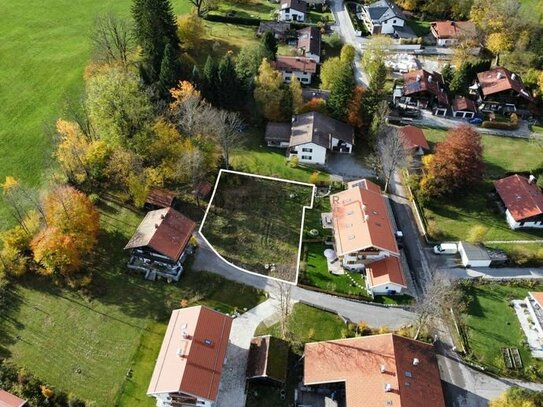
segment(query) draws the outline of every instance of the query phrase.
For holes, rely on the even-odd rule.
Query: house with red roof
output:
[[[304,385],[320,390],[311,392],[326,396],[327,389],[336,388],[335,394],[344,394],[344,400],[342,404],[346,407],[381,407],[385,406],[406,407],[418,407],[422,406],[445,407],[445,403],[439,368],[435,351],[432,345],[393,334],[385,334],[345,339],[308,343],[304,347]]]
[[[27,406],[27,404],[26,400],[20,398],[2,389],[0,389],[0,407],[20,407]]]
[[[217,399],[228,345],[232,322],[232,318],[214,310],[201,306],[173,310],[147,391],[147,395],[156,398],[157,407],[192,406],[213,407]]]
[[[399,293],[407,287],[400,260],[400,253],[397,243],[388,208],[379,186],[366,179],[350,182],[347,189],[330,196],[331,208],[331,220],[334,237],[334,246],[335,254],[341,263],[344,269],[351,271],[364,272],[366,276],[366,287],[369,292],[374,295],[394,294]]]
[[[282,73],[284,82],[289,83],[294,75],[297,77],[301,83],[307,85],[311,83],[312,77],[317,71],[317,66],[318,64],[316,60],[308,57],[296,56],[280,56],[278,55],[275,61],[272,61],[272,66]]]
[[[446,114],[450,104],[448,97],[444,89],[444,82],[441,74],[434,72],[431,73],[423,69],[408,72],[403,74],[403,86],[400,90],[400,94],[394,97],[394,101],[397,106],[408,109],[427,109],[432,110],[435,115],[444,115]]]
[[[477,96],[480,104],[479,109],[483,112],[491,112],[508,113],[515,112],[519,109],[525,109],[535,101],[531,93],[525,86],[520,76],[503,67],[496,67],[488,71],[478,73],[476,83],[470,87],[470,91]]]
[[[460,41],[467,40],[475,40],[477,37],[477,31],[474,23],[469,21],[438,21],[431,23],[431,32],[435,39],[438,46],[447,47],[455,47]]]
[[[537,185],[535,181],[535,177],[531,176],[528,178],[515,174],[499,180],[494,181],[494,187],[505,207],[505,213],[507,222],[511,229],[528,228],[543,228],[543,193]]]
[[[126,250],[131,250],[131,257],[128,264],[129,269],[145,272],[145,279],[155,280],[157,276],[165,278],[169,281],[178,281],[183,270],[182,264],[188,255],[192,253],[193,247],[189,244],[197,224],[171,207],[148,212],[125,247]]]
[[[423,155],[430,150],[430,148],[424,134],[423,130],[417,127],[410,125],[403,127],[399,128],[398,131],[400,138],[406,149],[416,156],[420,156]]]
[[[475,102],[472,100],[464,96],[455,96],[451,107],[452,111],[452,116],[456,118],[460,118],[469,119],[473,118],[477,114],[478,110]]]

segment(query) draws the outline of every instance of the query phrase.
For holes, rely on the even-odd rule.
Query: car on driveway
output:
[[[475,117],[470,119],[467,121],[471,124],[475,125],[479,125],[484,121],[481,118]]]
[[[454,254],[458,253],[458,245],[455,243],[441,243],[439,244],[434,246],[433,250],[435,254],[441,255],[442,254]]]

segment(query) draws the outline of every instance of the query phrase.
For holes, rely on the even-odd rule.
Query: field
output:
[[[236,265],[254,272],[294,282],[296,278],[300,230],[303,219],[303,207],[311,205],[313,188],[308,186],[226,172],[221,172],[219,182],[202,228],[202,232],[211,245],[226,259]]]
[[[482,285],[476,285],[466,288],[466,294],[468,301],[468,309],[464,319],[464,326],[466,327],[469,345],[476,361],[500,374],[507,374],[501,353],[502,347],[515,347],[519,349],[524,366],[522,373],[526,373],[526,367],[533,366],[543,369],[543,363],[532,358],[528,349],[523,346],[524,340],[524,334],[514,310],[508,303],[513,299],[522,299],[526,297],[528,291],[534,291],[543,290],[543,286],[535,286],[530,288],[526,286],[513,286],[497,283],[489,283]]]
[[[485,181],[478,189],[465,196],[454,198],[446,202],[431,202],[424,207],[424,212],[428,225],[428,231],[431,237],[437,240],[455,240],[466,239],[472,229],[479,225],[486,228],[486,232],[483,237],[483,241],[508,240],[535,240],[543,238],[543,233],[539,231],[514,231],[509,228],[505,220],[505,216],[500,212],[494,198],[491,194],[493,189],[492,180],[500,178],[511,172],[526,171],[538,167],[541,161],[538,151],[529,140],[487,135],[482,135],[482,141],[484,148],[483,157],[485,165]],[[424,129],[427,139],[433,146],[444,139],[446,132],[442,130],[432,129]],[[538,244],[523,245],[528,251],[536,251],[540,248]],[[514,245],[503,245],[499,247],[505,250],[511,254],[515,249]]]
[[[145,281],[140,275],[126,272],[127,255],[122,249],[139,222],[141,216],[104,200],[100,206],[102,214],[102,230],[99,246],[88,265],[93,274],[93,284],[87,289],[76,292],[54,286],[51,282],[30,275],[17,283],[10,298],[8,311],[0,315],[0,354],[39,377],[52,386],[72,393],[84,399],[95,401],[98,406],[109,406],[119,399],[122,406],[146,405],[145,391],[171,310],[179,307],[180,300],[187,299],[193,304],[204,304],[226,312],[232,312],[237,308],[251,308],[264,298],[257,291],[222,279],[215,275],[187,270],[182,277],[178,285]],[[131,368],[133,377],[126,377]]]
[[[533,22],[541,24],[543,15],[543,6],[539,0],[520,0],[521,7],[520,11],[523,16],[533,21]]]
[[[132,0],[100,1],[83,0],[75,2],[67,0],[49,0],[46,4],[42,1],[30,0],[24,3],[24,7],[19,3],[8,0],[0,0],[0,36],[2,40],[0,44],[0,90],[0,146],[4,154],[0,164],[0,181],[10,174],[19,178],[29,185],[37,187],[44,181],[44,172],[51,164],[52,129],[56,120],[62,113],[66,100],[78,101],[83,87],[83,70],[90,57],[90,33],[96,15],[109,12],[128,17]],[[191,10],[187,0],[173,0],[175,13],[184,13]],[[9,219],[5,206],[0,204],[0,220]]]

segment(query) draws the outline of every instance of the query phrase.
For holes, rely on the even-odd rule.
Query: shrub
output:
[[[234,16],[230,17],[226,16],[211,14],[207,14],[204,18],[209,21],[218,22],[228,23],[238,25],[259,26],[261,21],[260,19],[245,17],[240,17]]]
[[[295,155],[291,157],[289,161],[289,164],[291,168],[295,168],[298,167],[299,161],[299,160],[298,156]]]
[[[514,130],[518,128],[518,122],[507,122],[487,121],[483,121],[481,126],[484,128],[497,129],[510,130]]]
[[[466,240],[471,243],[480,243],[482,242],[484,237],[487,233],[488,231],[488,227],[479,224],[474,226],[469,229],[468,236]]]
[[[537,179],[537,186],[542,189],[543,189],[543,174],[540,174]]]

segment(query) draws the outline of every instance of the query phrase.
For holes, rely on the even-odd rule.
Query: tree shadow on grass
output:
[[[19,340],[17,332],[21,330],[25,327],[17,318],[16,316],[23,300],[19,294],[16,291],[15,285],[12,283],[7,290],[1,299],[0,308],[0,359],[10,357],[11,353],[8,348]]]

